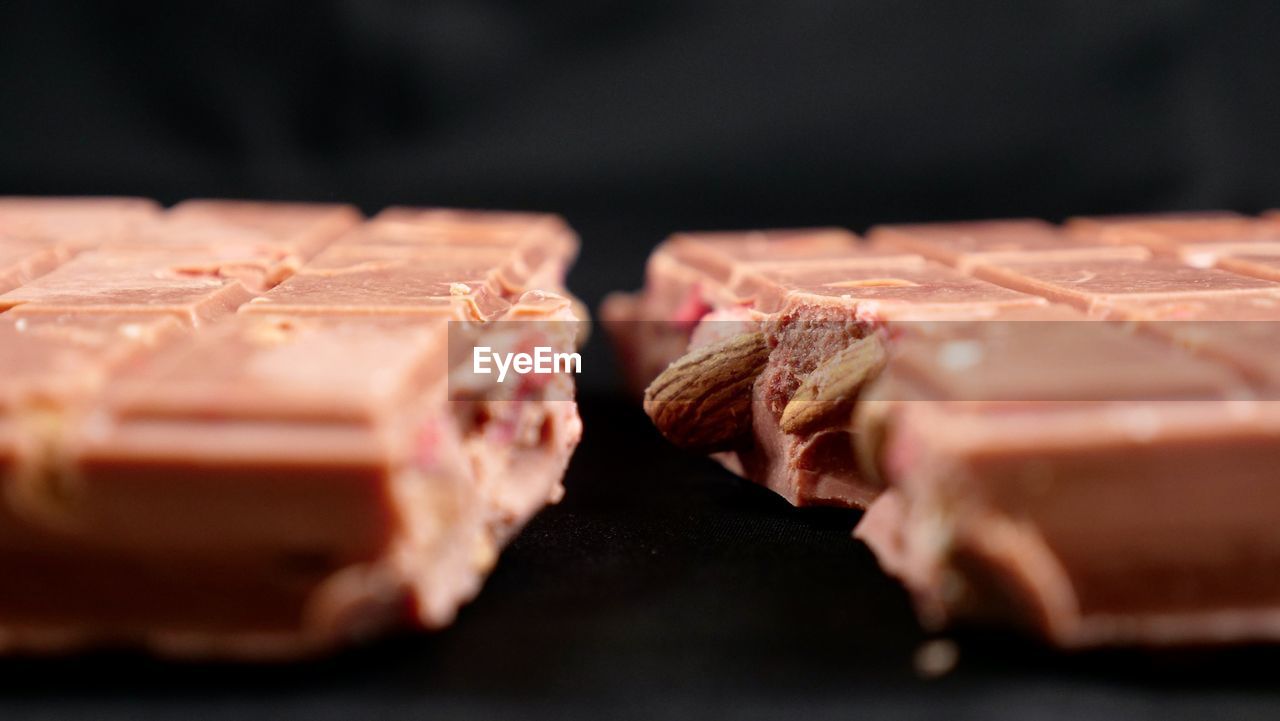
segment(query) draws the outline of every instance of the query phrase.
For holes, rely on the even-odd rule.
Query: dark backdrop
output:
[[[675,228],[841,223],[857,227],[894,220],[1214,207],[1253,210],[1280,203],[1280,6],[1273,2],[1075,0],[997,3],[832,0],[629,2],[598,0],[392,2],[349,0],[140,3],[0,1],[0,193],[126,193],[159,197],[228,196],[355,201],[370,210],[392,203],[553,209],[567,214],[587,240],[574,285],[591,301],[608,288],[638,283],[641,259],[651,244]]]
[[[1274,2],[1077,0],[994,3],[829,0],[664,2],[459,0],[425,3],[375,1],[132,3],[0,1],[0,194],[136,194],[174,201],[193,195],[353,201],[370,211],[394,203],[545,209],[565,213],[586,240],[571,285],[593,305],[608,289],[636,286],[648,248],[673,229],[832,224],[861,228],[884,221],[1221,207],[1252,211],[1280,204],[1280,5]],[[388,642],[315,667],[257,670],[171,666],[111,655],[67,662],[0,662],[1,715],[46,718],[89,712],[124,719],[186,713],[208,718],[282,717],[325,718],[723,714],[845,719],[868,713],[947,718],[1276,716],[1275,648],[1187,654],[1112,653],[1062,656],[1008,635],[961,635],[961,664],[949,678],[929,685],[913,676],[911,655],[922,638],[902,593],[848,537],[853,515],[797,512],[703,460],[671,452],[634,408],[612,394],[613,378],[590,362],[583,404],[588,434],[570,472],[566,502],[540,516],[507,552],[486,591],[446,633]]]

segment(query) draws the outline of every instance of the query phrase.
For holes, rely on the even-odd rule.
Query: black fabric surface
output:
[[[993,3],[850,0],[623,2],[616,0],[515,0],[125,3],[0,0],[0,194],[136,194],[172,201],[197,196],[351,201],[371,212],[392,203],[545,209],[564,213],[585,239],[570,285],[593,307],[607,290],[638,286],[649,248],[674,229],[841,224],[857,229],[887,221],[1226,207],[1250,212],[1280,204],[1280,6],[1266,0],[1139,3],[1081,0]],[[1280,711],[1276,648],[1060,654],[1006,632],[962,631],[958,669],[937,682],[918,679],[911,658],[924,639],[903,593],[848,536],[857,514],[799,511],[705,461],[670,450],[621,394],[598,332],[588,350],[582,384],[587,434],[568,476],[565,502],[539,516],[506,552],[483,594],[442,634],[388,640],[320,663],[280,667],[170,665],[132,655],[0,662],[0,719],[484,718],[715,717],[860,718],[1275,718]]]

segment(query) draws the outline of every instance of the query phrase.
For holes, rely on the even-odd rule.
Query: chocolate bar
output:
[[[367,222],[351,207],[195,200],[119,223],[131,229],[89,244],[81,226],[56,217],[84,200],[34,202],[48,222],[15,226],[0,247],[62,247],[59,264],[0,296],[0,571],[9,580],[0,596],[0,649],[47,652],[101,645],[143,646],[161,654],[188,657],[287,658],[318,653],[389,629],[442,627],[476,593],[501,548],[534,513],[561,496],[560,478],[581,433],[569,374],[501,384],[461,368],[452,330],[459,323],[486,344],[572,346],[580,315],[561,282],[577,241],[560,219],[541,215],[390,209]],[[114,203],[115,212],[130,214],[150,203]],[[394,242],[380,243],[385,226],[393,226]]]
[[[1276,638],[1280,586],[1270,581],[1280,564],[1272,477],[1280,459],[1280,420],[1271,401],[1280,379],[1280,285],[1258,272],[1233,272],[1231,258],[1269,257],[1274,235],[1267,220],[1217,213],[1209,216],[1074,220],[1064,228],[1025,219],[873,228],[866,243],[838,232],[676,237],[661,246],[651,259],[644,293],[609,299],[604,317],[635,386],[649,382],[645,407],[661,431],[679,445],[714,452],[729,467],[800,505],[831,504],[868,508],[857,530],[886,568],[909,586],[925,623],[936,626],[958,618],[990,618],[1024,625],[1060,645],[1201,643]],[[842,241],[812,251],[818,235]],[[664,337],[666,344],[634,339]]]

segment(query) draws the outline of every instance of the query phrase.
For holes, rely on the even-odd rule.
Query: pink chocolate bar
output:
[[[643,293],[610,297],[603,315],[633,386],[647,388],[645,409],[675,444],[713,452],[732,469],[801,505],[830,504],[869,508],[856,532],[912,591],[926,623],[978,617],[1021,624],[1062,645],[1223,642],[1280,637],[1280,585],[1266,581],[1280,569],[1273,470],[1280,461],[1280,417],[1273,413],[1280,353],[1280,283],[1251,268],[1234,272],[1228,258],[1270,257],[1270,221],[1218,214],[1201,217],[1108,219],[1107,224],[1076,221],[1066,230],[1038,221],[988,221],[873,228],[867,245],[843,232],[677,236],[653,253]],[[1211,243],[1221,248],[1210,263],[1186,249]]]
[[[554,216],[396,210],[395,243],[369,243],[383,221],[364,222],[347,206],[192,201],[127,224],[130,232],[75,246],[73,257],[42,275],[28,273],[0,302],[0,572],[9,580],[0,594],[0,649],[47,652],[101,645],[138,645],[168,656],[286,658],[317,653],[388,630],[442,627],[479,589],[501,548],[533,514],[562,495],[561,476],[581,433],[569,374],[519,384],[469,376],[460,368],[449,321],[460,321],[485,344],[572,343],[580,317],[561,280],[577,246],[572,232]],[[57,219],[58,206],[27,200],[47,214],[39,237],[0,238],[0,256],[39,243],[57,247],[61,233],[84,240],[82,226]]]

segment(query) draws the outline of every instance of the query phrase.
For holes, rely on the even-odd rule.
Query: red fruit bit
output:
[[[438,460],[438,450],[441,439],[441,432],[438,421],[432,420],[426,422],[419,431],[416,444],[416,462],[420,468],[429,468],[435,465]]]
[[[707,314],[714,309],[703,299],[699,288],[694,286],[675,310],[672,316],[673,322],[682,328],[691,329]]]

